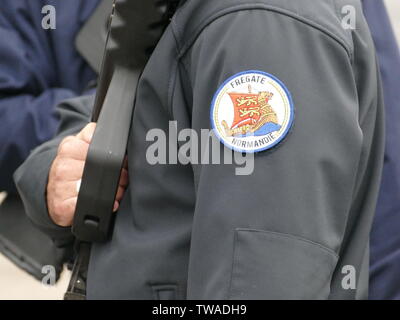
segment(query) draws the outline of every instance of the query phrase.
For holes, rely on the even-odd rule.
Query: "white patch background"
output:
[[[220,91],[214,102],[212,117],[213,125],[216,130],[219,137],[229,148],[232,148],[238,151],[251,152],[255,152],[269,149],[280,138],[286,133],[286,129],[290,124],[291,117],[293,117],[290,99],[281,84],[274,79],[265,74],[252,72],[239,74],[230,80]],[[277,115],[281,129],[277,132],[273,132],[274,140],[260,150],[256,148],[238,148],[232,145],[233,139],[249,141],[257,141],[266,136],[255,136],[243,138],[233,137],[226,137],[224,127],[220,124],[224,120],[227,122],[229,127],[231,127],[234,119],[234,105],[228,93],[249,93],[249,85],[251,85],[252,94],[257,94],[260,92],[264,91],[273,93],[273,96],[269,103]],[[265,84],[251,82],[242,84],[232,89],[231,83],[242,77],[254,77],[252,76],[266,78]]]

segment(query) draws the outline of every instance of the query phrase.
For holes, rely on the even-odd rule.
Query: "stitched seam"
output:
[[[333,6],[335,10],[337,18],[339,23],[341,23],[342,15],[339,5],[337,0],[331,0]],[[351,51],[350,49],[351,55],[351,63],[353,66],[354,62],[354,45],[351,45]],[[352,39],[352,32],[349,30],[345,30],[345,31],[350,39]]]
[[[227,300],[230,300],[232,296],[232,285],[233,279],[234,267],[236,264],[236,254],[238,233],[237,230],[234,231],[233,244],[233,253],[231,261],[232,261],[231,263],[230,278],[227,290],[227,295],[226,293]]]
[[[170,114],[171,119],[174,119],[174,112],[173,108],[174,92],[175,92],[178,66],[178,61],[174,60],[174,65],[171,72],[168,83],[168,102],[167,108]]]
[[[178,36],[176,35],[180,34],[179,29],[179,27],[177,23],[177,17],[180,16],[181,12],[188,6],[189,0],[186,0],[181,7],[179,7],[172,19],[171,22],[172,32],[173,32],[176,43],[176,47],[179,48],[179,44]],[[176,28],[176,32],[175,30]]]
[[[174,62],[174,66],[172,67],[172,71],[169,78],[168,83],[168,87],[167,108],[169,112],[172,119],[174,119],[173,104],[173,98],[175,90],[178,71],[178,68],[179,62],[175,57]],[[172,23],[171,24],[171,32],[175,41],[175,50],[178,57],[179,52],[178,49],[178,42]]]
[[[351,50],[343,38],[332,31],[329,30],[325,27],[316,22],[296,14],[294,12],[277,7],[259,3],[251,4],[239,5],[224,9],[217,12],[210,17],[206,18],[199,24],[198,31],[186,42],[181,46],[179,46],[180,48],[178,59],[180,59],[184,56],[194,43],[207,26],[208,26],[220,18],[227,15],[241,11],[258,10],[263,10],[272,12],[287,16],[305,24],[309,26],[322,32],[327,35],[333,40],[343,47],[351,60],[352,55],[353,55]],[[176,23],[172,24],[173,29],[179,29]],[[177,40],[179,44],[179,39],[177,39]]]
[[[271,231],[262,230],[254,229],[240,228],[236,228],[237,233],[242,232],[251,232],[269,234],[274,235],[278,237],[289,238],[287,239],[295,240],[310,244],[316,246],[333,255],[337,258],[339,258],[338,254],[332,249],[329,248],[317,242],[294,235],[283,233]]]
[[[149,284],[152,290],[154,300],[160,300],[159,293],[163,291],[175,292],[176,296],[179,296],[179,288],[178,284],[174,283],[168,284],[170,283],[166,284],[155,282],[157,283],[151,283]]]

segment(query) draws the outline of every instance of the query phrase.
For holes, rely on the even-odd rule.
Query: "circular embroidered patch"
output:
[[[247,71],[235,75],[224,82],[215,95],[211,107],[211,123],[215,133],[223,144],[235,151],[249,153],[264,151],[272,148],[278,144],[286,137],[290,130],[294,120],[294,105],[290,93],[284,84],[274,76],[264,72],[258,71]]]

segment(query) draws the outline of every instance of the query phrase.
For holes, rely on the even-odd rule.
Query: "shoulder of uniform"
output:
[[[353,15],[357,18],[362,15],[362,9],[360,0],[300,0],[292,1],[270,0],[186,0],[175,16],[172,22],[172,27],[176,37],[180,53],[184,54],[206,27],[220,18],[240,11],[259,10],[263,10],[278,14],[284,15],[291,19],[295,19],[301,22],[305,23],[326,33],[336,40],[352,55],[353,50],[352,43],[352,30],[342,26],[346,22],[349,15]]]

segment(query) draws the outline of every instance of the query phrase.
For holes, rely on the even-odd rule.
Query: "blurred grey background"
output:
[[[392,20],[392,23],[394,27],[399,43],[400,43],[400,0],[385,0],[385,2]],[[379,1],[381,0],[377,0],[375,1]]]
[[[69,272],[64,272],[60,280],[56,286],[50,288],[43,285],[32,277],[17,268],[10,262],[0,254],[0,300],[9,299],[33,299],[37,300],[52,299],[62,299],[64,293],[67,287],[69,279]],[[393,26],[399,42],[400,44],[400,0],[384,0],[386,4],[391,17]],[[0,204],[2,200],[2,196],[0,193]],[[375,0],[379,2],[383,0]]]

